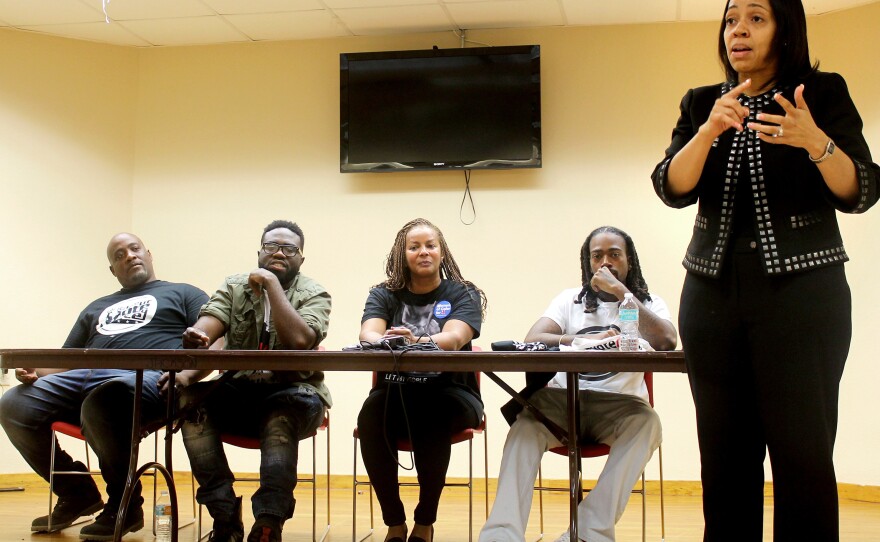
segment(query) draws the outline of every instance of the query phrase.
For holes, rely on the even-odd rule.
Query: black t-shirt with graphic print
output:
[[[182,333],[197,320],[200,308],[208,301],[208,297],[202,290],[187,284],[155,280],[133,289],[124,289],[93,301],[80,314],[63,346],[65,348],[132,349],[182,349]]]
[[[469,325],[474,331],[474,340],[480,336],[481,320],[481,306],[478,292],[454,281],[443,279],[437,289],[424,294],[415,294],[407,290],[391,291],[384,286],[373,288],[370,292],[365,306],[362,323],[373,318],[379,318],[385,320],[389,328],[403,326],[409,329],[415,337],[438,334],[448,320],[459,320]],[[479,392],[474,372],[410,372],[403,374],[379,373],[377,379],[377,387],[385,385],[389,382],[400,381],[411,383],[440,384],[452,384],[466,389],[479,398]],[[470,352],[472,343],[468,342],[461,350]]]

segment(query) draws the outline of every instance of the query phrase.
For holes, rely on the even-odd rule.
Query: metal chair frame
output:
[[[371,481],[357,479],[359,433],[356,426],[353,431],[354,450],[353,473],[353,489],[352,542],[361,542],[372,535],[375,527],[374,522],[373,492]],[[454,445],[464,441],[468,442],[469,469],[468,474],[468,482],[445,482],[444,487],[467,487],[469,492],[469,541],[473,541],[473,435],[479,433],[484,435],[484,466],[485,500],[485,517],[488,518],[489,507],[488,492],[488,444],[487,421],[484,413],[479,427],[466,429],[452,436],[451,443]],[[358,538],[357,529],[357,504],[358,488],[364,485],[368,486],[370,514],[370,530],[364,535]],[[407,452],[412,451],[412,443],[406,440],[398,440],[398,450]],[[418,482],[399,482],[399,487],[419,487]],[[377,375],[374,371],[373,376],[373,386],[375,386]],[[476,373],[478,385],[480,380],[480,373]]]
[[[49,480],[49,508],[48,531],[52,530],[51,518],[54,498],[54,476],[60,474],[71,475],[86,475],[94,477],[102,475],[100,470],[92,470],[91,465],[91,451],[79,425],[61,421],[51,423],[51,446]],[[83,441],[86,467],[87,471],[55,471],[55,453],[58,441],[58,433]],[[157,500],[158,488],[155,470],[144,473],[153,478],[153,508],[154,516],[152,529],[155,536],[156,532],[155,505]],[[193,485],[192,492],[193,516],[189,521],[179,523],[178,530],[195,522],[196,510],[195,489]],[[159,442],[158,431],[153,432],[154,441],[153,445],[154,459],[158,459]],[[70,524],[75,526],[88,520],[83,519]]]
[[[297,484],[304,483],[311,484],[312,490],[312,542],[322,542],[327,536],[331,527],[330,518],[330,413],[325,408],[325,417],[318,429],[306,438],[311,439],[312,449],[312,466],[311,475],[306,477],[297,476]],[[326,524],[319,539],[317,535],[317,482],[318,476],[316,467],[317,461],[316,439],[318,430],[325,431],[327,440],[326,453],[326,486],[327,490],[326,501]],[[223,433],[220,438],[223,443],[242,448],[260,450],[259,438],[242,436]],[[198,505],[198,524],[197,541],[211,533],[202,534],[202,505]],[[260,482],[259,477],[249,476],[236,476],[234,482]]]

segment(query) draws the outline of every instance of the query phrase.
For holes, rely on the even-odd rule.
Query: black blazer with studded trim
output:
[[[690,89],[681,101],[679,121],[673,131],[671,144],[652,174],[654,189],[665,205],[678,209],[699,202],[693,233],[683,264],[689,272],[717,278],[730,242],[732,219],[737,212],[734,195],[739,191],[740,198],[751,197],[753,205],[739,206],[752,214],[754,234],[766,274],[773,275],[792,273],[848,261],[840,234],[835,212],[860,213],[874,205],[880,196],[880,167],[873,162],[862,132],[862,121],[850,97],[844,79],[836,73],[815,72],[804,80],[804,98],[816,123],[854,162],[859,186],[859,196],[855,205],[849,205],[836,198],[827,187],[816,165],[810,161],[806,150],[781,144],[764,144],[749,130],[728,130],[716,139],[710,151],[700,179],[693,191],[680,197],[674,197],[667,193],[667,169],[672,158],[692,138],[707,119],[716,99],[733,87],[730,83]],[[775,89],[760,96],[741,96],[740,100],[750,111],[750,122],[759,113],[784,114],[782,108],[771,97],[778,92],[794,104],[794,85]],[[741,186],[747,180],[750,186]]]

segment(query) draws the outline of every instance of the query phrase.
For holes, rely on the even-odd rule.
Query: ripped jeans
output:
[[[234,477],[229,467],[220,437],[222,432],[259,438],[261,455],[260,470],[260,486],[252,498],[253,517],[263,514],[270,514],[284,520],[292,517],[295,504],[293,493],[297,477],[296,470],[299,441],[313,433],[323,421],[325,406],[315,390],[302,385],[259,383],[241,379],[233,379],[215,388],[202,403],[192,421],[187,421],[182,428],[183,439],[190,461],[193,475],[198,483],[197,501],[206,506],[215,521],[237,521],[236,498],[233,488]],[[199,387],[212,386],[212,382],[202,382],[188,387],[181,400],[186,400],[188,394],[197,394]]]

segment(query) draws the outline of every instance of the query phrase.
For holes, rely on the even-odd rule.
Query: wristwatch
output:
[[[828,159],[832,155],[836,148],[836,146],[833,140],[829,139],[826,145],[824,153],[818,158],[814,158],[808,154],[809,159],[814,163],[818,164]]]

